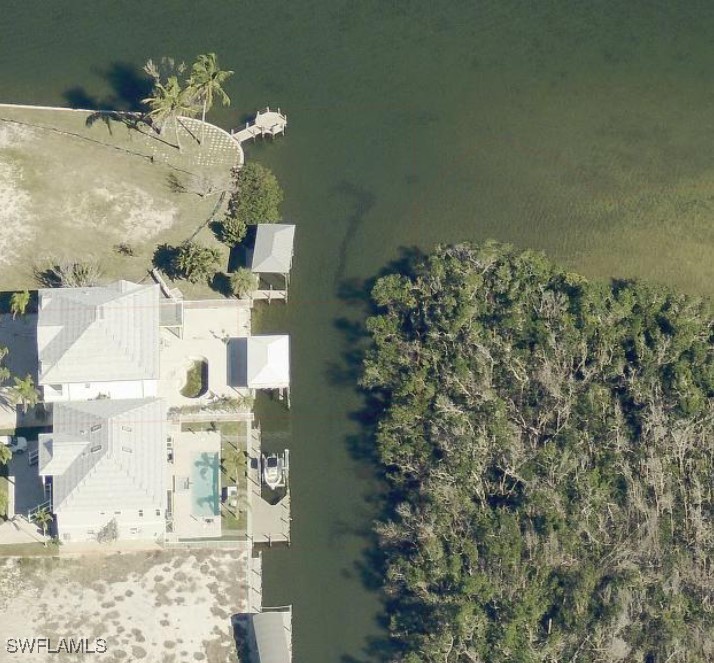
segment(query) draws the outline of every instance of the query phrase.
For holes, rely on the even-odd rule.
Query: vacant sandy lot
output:
[[[230,180],[230,170],[243,159],[240,146],[223,131],[210,125],[203,133],[195,120],[185,120],[180,150],[171,143],[175,133],[167,128],[161,136],[145,125],[131,126],[119,119],[93,118],[92,113],[67,110],[30,109],[0,105],[0,291],[36,287],[32,268],[52,258],[79,258],[91,256],[99,260],[107,277],[142,278],[150,267],[155,247],[161,243],[176,244],[186,239],[209,220],[219,200],[219,192]],[[128,244],[135,255],[125,255],[117,251],[118,244]]]
[[[0,559],[0,661],[20,663],[43,663],[47,661],[88,661],[93,660],[156,663],[222,663],[235,662],[236,654],[230,615],[246,611],[246,599],[243,587],[247,571],[247,553],[234,551],[163,551],[77,558]],[[102,655],[30,654],[7,654],[5,638],[41,638],[57,641],[61,638],[104,638],[107,643],[107,652]]]

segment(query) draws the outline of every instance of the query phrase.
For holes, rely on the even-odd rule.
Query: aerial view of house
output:
[[[57,533],[61,541],[94,541],[110,536],[117,539],[146,539],[159,542],[165,537],[167,500],[166,463],[166,405],[164,401],[152,397],[141,399],[117,399],[111,398],[55,403],[53,410],[52,433],[39,434],[38,469],[50,497],[48,507],[54,515]]]
[[[126,281],[118,281],[107,285],[88,288],[63,288],[38,290],[37,342],[38,346],[38,380],[45,402],[84,400],[100,398],[141,398],[156,396],[159,378],[159,285],[139,285]]]

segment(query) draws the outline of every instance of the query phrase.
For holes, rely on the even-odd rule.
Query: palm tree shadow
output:
[[[142,101],[151,94],[154,83],[150,77],[131,63],[116,61],[111,63],[107,69],[100,74],[113,90],[113,99],[115,99],[114,109],[135,112],[144,113],[149,109]]]
[[[74,86],[62,92],[62,95],[69,107],[74,109],[97,110],[99,109],[99,99],[89,94],[87,90],[82,86]]]
[[[111,63],[107,69],[93,71],[111,88],[111,93],[105,96],[91,95],[84,86],[74,86],[61,93],[70,108],[95,111],[86,118],[86,126],[90,127],[99,122],[104,123],[111,135],[115,122],[137,131],[151,128],[151,124],[145,118],[147,107],[142,101],[149,96],[153,87],[153,80],[131,63],[117,61]]]
[[[103,96],[90,94],[84,86],[78,85],[67,89],[62,94],[69,107],[78,109],[95,110],[120,111],[131,113],[144,113],[148,110],[142,100],[149,96],[153,88],[153,80],[134,65],[130,63],[115,61],[110,64],[108,68],[96,70],[92,72],[104,81],[111,91],[108,95]]]

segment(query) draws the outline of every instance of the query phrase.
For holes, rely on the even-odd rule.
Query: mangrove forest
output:
[[[630,663],[703,663],[714,660],[714,326],[711,302],[653,285],[630,281],[593,282],[559,267],[542,255],[497,244],[443,246],[377,281],[372,292],[376,313],[366,322],[373,344],[365,359],[362,382],[377,408],[376,446],[389,486],[389,508],[376,527],[383,564],[392,659],[404,663]]]

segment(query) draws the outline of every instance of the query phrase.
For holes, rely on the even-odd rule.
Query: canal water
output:
[[[216,111],[212,119],[227,128],[265,103],[282,107],[290,118],[286,137],[247,148],[247,156],[273,167],[286,189],[285,216],[299,225],[289,305],[273,304],[260,314],[260,329],[290,332],[292,339],[293,407],[290,413],[269,401],[258,407],[268,445],[291,448],[294,513],[292,548],[265,554],[265,602],[295,605],[295,660],[300,663],[352,663],[375,660],[368,648],[378,635],[379,594],[370,589],[364,555],[378,484],[369,465],[359,460],[360,400],[354,383],[355,325],[361,319],[364,282],[410,247],[427,248],[439,242],[492,238],[539,250],[591,277],[645,277],[709,296],[714,288],[714,40],[714,4],[708,1],[456,0],[441,2],[422,0],[222,0],[127,0],[102,3],[29,1],[4,4],[0,24],[0,87],[4,101],[65,105],[82,99],[119,107],[135,93],[125,69],[168,54],[188,61],[199,52],[216,51],[223,66],[237,71],[228,87],[234,106]]]

